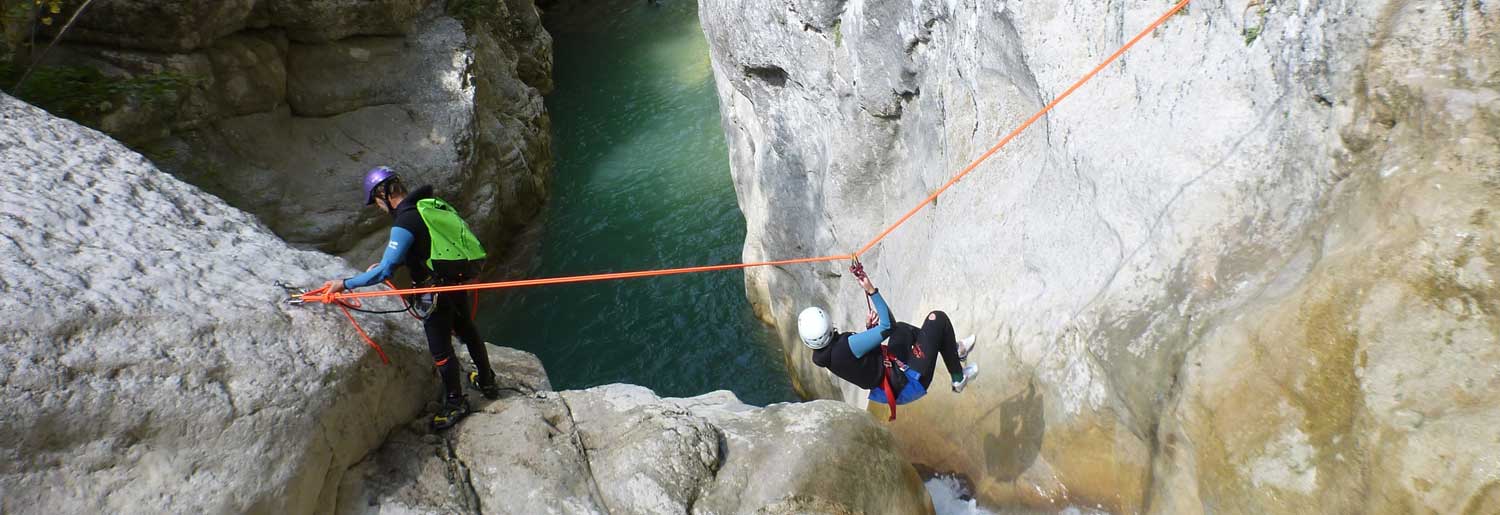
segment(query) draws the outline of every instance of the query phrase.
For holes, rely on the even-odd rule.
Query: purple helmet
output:
[[[378,166],[368,171],[363,178],[363,187],[366,194],[366,205],[370,205],[374,203],[373,196],[377,187],[382,183],[391,179],[396,178],[396,174],[386,166]]]

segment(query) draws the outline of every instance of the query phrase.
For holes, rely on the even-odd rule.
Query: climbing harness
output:
[[[366,291],[331,294],[322,289],[304,292],[293,296],[292,304],[313,303],[338,304],[352,323],[354,318],[348,312],[348,303],[356,299],[371,297],[466,291],[475,293],[484,290],[615,280],[765,267],[781,267],[791,265],[850,260],[855,261],[873,248],[914,216],[1012,141],[1138,43],[1187,6],[1193,0],[1180,0],[1170,9],[1110,55],[1060,94],[970,163],[957,174],[852,254],[814,257],[746,263],[728,264],[624,272],[478,283],[441,285],[384,291]],[[371,346],[379,351],[379,347],[365,335],[356,322],[355,327]]]
[[[921,385],[920,374],[892,354],[885,343],[880,346],[883,362],[883,372],[880,388],[872,389],[868,397],[871,401],[888,404],[890,413],[887,421],[894,421],[896,417],[896,406],[913,402],[924,396],[927,392],[926,388]],[[893,388],[893,379],[895,384],[901,384],[900,389]],[[913,349],[917,348],[914,344]]]
[[[882,358],[882,374],[880,388],[872,389],[868,397],[871,401],[888,404],[890,411],[888,421],[894,421],[896,417],[896,406],[914,401],[925,395],[928,391],[920,383],[920,374],[891,353],[888,343],[882,343],[880,347]],[[879,326],[878,315],[871,299],[872,295],[868,293],[865,297],[868,308],[866,330]],[[850,268],[851,274],[860,281],[866,281],[868,276],[861,262],[855,256]],[[919,344],[913,344],[910,348],[914,358],[922,359],[924,356]],[[895,384],[902,384],[899,389],[893,387],[893,377],[897,380]]]

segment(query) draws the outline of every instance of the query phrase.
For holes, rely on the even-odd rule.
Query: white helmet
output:
[[[832,339],[833,329],[826,313],[820,307],[808,307],[800,313],[798,321],[798,328],[800,336],[805,345],[811,349],[816,350],[826,347]]]

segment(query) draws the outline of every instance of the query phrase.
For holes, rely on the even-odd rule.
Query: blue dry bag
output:
[[[909,403],[918,400],[926,394],[927,390],[921,385],[920,378],[920,374],[908,367],[903,367],[902,372],[906,378],[905,384],[896,395],[896,404],[900,405]],[[872,401],[883,404],[888,404],[887,398],[883,389],[878,387],[871,390],[869,398]]]

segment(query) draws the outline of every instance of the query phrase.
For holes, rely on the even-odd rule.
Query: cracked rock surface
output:
[[[1120,512],[1301,512],[1311,505],[1342,513],[1500,511],[1500,434],[1500,315],[1495,311],[1500,194],[1500,4],[1484,2],[1198,1],[1192,4],[862,258],[899,320],[918,321],[931,309],[946,310],[962,335],[978,333],[981,378],[960,396],[941,389],[903,412],[892,428],[907,455],[920,464],[969,476],[984,502],[1056,509],[1075,504]],[[709,42],[738,199],[748,221],[745,262],[846,254],[865,244],[1162,13],[1172,2],[1037,2],[810,0],[767,2],[701,0],[700,16]],[[746,270],[746,287],[759,316],[778,327],[795,383],[807,395],[864,405],[860,393],[814,366],[796,338],[795,314],[806,305],[824,305],[842,328],[862,323],[866,307],[841,263]]]
[[[411,419],[435,390],[425,349],[403,344],[423,341],[412,325],[357,315],[372,337],[384,343],[392,364],[383,366],[336,312],[313,306],[291,307],[277,281],[306,286],[357,272],[330,255],[290,248],[251,216],[161,171],[109,137],[0,94],[0,162],[8,171],[0,180],[11,199],[0,210],[0,358],[0,513],[311,513],[331,510],[343,472],[380,444],[390,429]]]
[[[422,421],[413,422],[344,478],[338,512],[345,513],[682,514],[768,514],[931,513],[932,507],[916,471],[895,452],[890,435],[866,414],[842,404],[826,401],[752,408],[724,391],[686,399],[662,399],[643,387],[613,384],[580,391],[551,392],[537,358],[520,351],[492,348],[503,352],[491,361],[509,369],[498,381],[508,392],[496,402],[470,396],[478,411],[442,435],[427,435]]]

